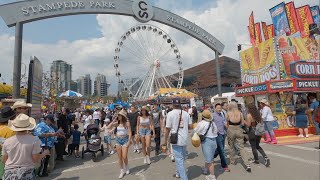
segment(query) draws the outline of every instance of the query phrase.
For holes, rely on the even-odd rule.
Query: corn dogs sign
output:
[[[258,45],[240,53],[241,58],[242,78],[243,84],[253,84],[264,83],[264,82],[277,79],[279,75],[278,69],[276,65],[276,61],[274,49],[273,39],[269,39],[269,40],[259,44]]]

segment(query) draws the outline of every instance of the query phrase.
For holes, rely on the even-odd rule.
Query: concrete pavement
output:
[[[267,144],[263,144],[262,146],[271,160],[271,165],[268,169],[262,164],[256,165],[252,163],[252,173],[247,173],[241,164],[241,160],[239,160],[237,165],[230,165],[231,172],[223,172],[220,166],[220,161],[218,157],[215,162],[215,174],[219,180],[227,180],[231,179],[242,180],[285,180],[319,180],[320,158],[320,150],[314,148],[318,146],[318,143],[308,143],[308,144],[277,146]],[[90,154],[86,154],[85,159],[76,159],[73,157],[66,157],[64,162],[57,162],[56,169],[52,172],[48,178],[40,178],[44,180],[48,179],[83,180],[95,180],[118,179],[119,171],[117,160],[117,154],[101,157],[101,153],[98,153],[98,162],[93,162],[91,159]],[[171,162],[168,156],[162,155],[154,157],[154,152],[152,152],[152,165],[144,165],[142,154],[133,153],[131,146],[129,153],[129,165],[131,169],[131,174],[124,177],[123,179],[132,180],[166,180],[177,179],[172,176],[175,172],[175,163]],[[194,148],[190,143],[188,147],[189,155],[186,164],[189,179],[197,179],[201,180],[206,178],[202,174],[201,168],[204,164],[201,148]],[[247,148],[251,157],[252,155],[249,145]]]

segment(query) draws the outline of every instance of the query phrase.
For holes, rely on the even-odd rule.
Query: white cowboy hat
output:
[[[31,108],[32,106],[32,104],[24,102],[25,101],[16,101],[11,108],[14,109],[21,108],[19,107],[24,107]]]
[[[110,122],[110,120],[111,119],[108,118],[104,119],[104,122]]]
[[[123,117],[127,120],[128,120],[127,113],[126,111],[122,110],[117,114],[124,116]]]
[[[259,102],[264,104],[268,106],[269,106],[269,104],[268,100],[264,99],[261,99]]]
[[[13,120],[9,120],[8,125],[9,128],[14,131],[23,131],[32,130],[36,127],[36,123],[35,119],[24,114],[20,114]]]

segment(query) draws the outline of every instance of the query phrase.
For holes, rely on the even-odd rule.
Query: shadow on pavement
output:
[[[166,159],[167,156],[165,155],[159,155],[157,156],[151,157],[151,162],[153,163],[157,163],[158,161]]]
[[[193,166],[189,166],[187,169],[189,179],[197,179],[200,178],[198,177],[202,175],[202,169],[201,167],[196,165],[191,165]]]
[[[131,173],[131,174],[135,174],[140,172],[141,173],[147,171],[147,169],[151,166],[149,165],[144,164],[140,166],[136,166],[130,169]],[[129,165],[130,167],[130,164]]]
[[[188,154],[188,158],[186,159],[193,159],[199,156],[198,155],[198,154],[194,152],[192,152]]]

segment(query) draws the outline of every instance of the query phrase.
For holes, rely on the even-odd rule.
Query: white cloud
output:
[[[132,17],[109,15],[97,15],[97,21],[103,36],[99,38],[72,41],[72,42],[61,40],[54,44],[39,44],[23,41],[23,61],[27,64],[30,56],[34,55],[44,62],[50,62],[54,59],[61,59],[73,64],[73,79],[88,73],[93,77],[98,73],[106,74],[112,83],[112,90],[115,92],[117,86],[114,74],[113,62],[114,50],[118,41],[122,34],[132,26],[139,24]],[[226,47],[223,54],[238,59],[237,44],[249,44],[249,39],[247,31],[248,17],[253,9],[254,12],[256,22],[264,21],[271,23],[269,8],[283,1],[278,0],[274,1],[256,0],[218,0],[214,2],[205,4],[208,7],[193,8],[196,1],[182,1],[157,0],[155,4],[159,7],[165,9],[170,10],[202,27],[220,40]],[[214,53],[204,45],[187,35],[179,31],[164,25],[158,23],[150,22],[166,31],[173,39],[176,43],[180,51],[183,58],[184,67],[187,68],[207,61],[214,58]],[[14,37],[0,33],[0,71],[3,75],[5,81],[10,82],[10,77],[12,77],[13,57]],[[315,5],[315,0],[297,0],[295,3],[296,7],[307,4]],[[49,70],[50,63],[44,63],[45,70]]]

